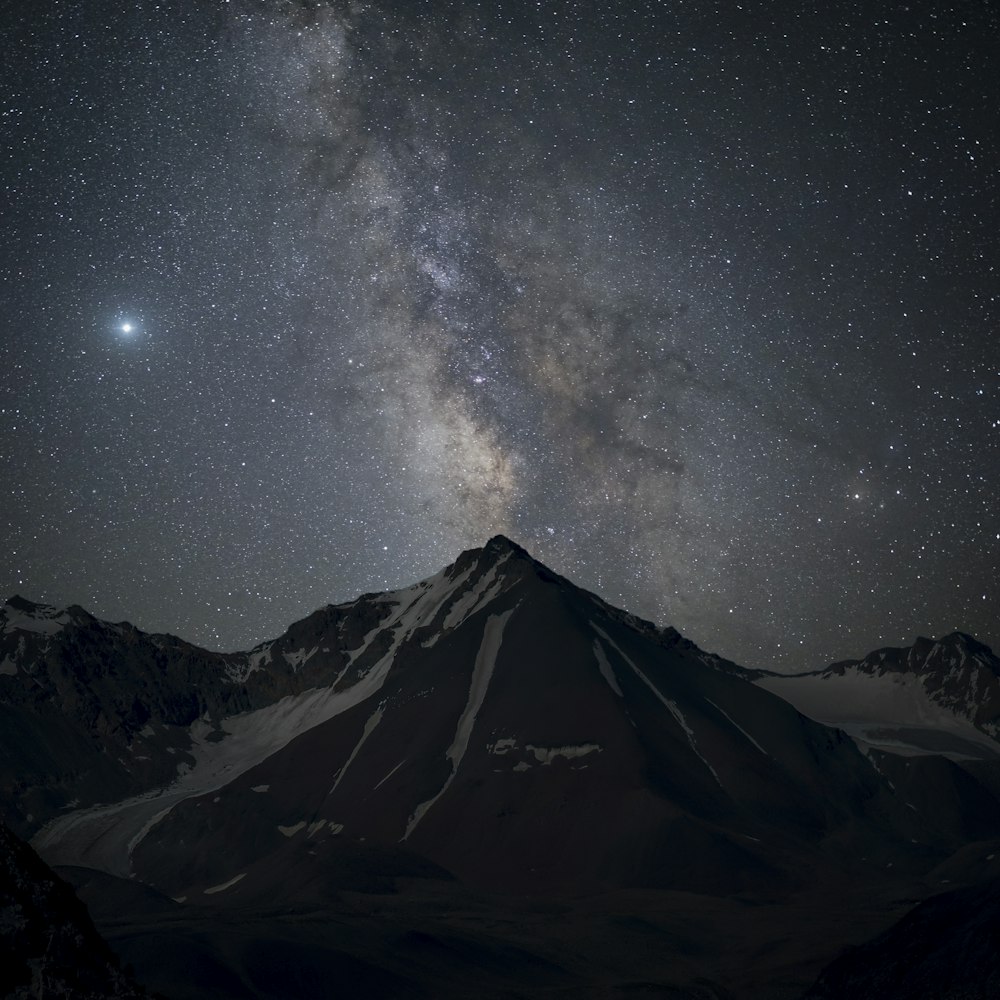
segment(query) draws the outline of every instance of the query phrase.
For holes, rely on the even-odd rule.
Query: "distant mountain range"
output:
[[[320,609],[276,639],[245,653],[213,654],[176,639],[98,620],[79,607],[57,609],[13,597],[0,615],[0,806],[9,825],[78,888],[100,928],[146,984],[170,997],[308,997],[332,976],[365,997],[799,997],[843,948],[883,933],[918,902],[947,890],[969,891],[1000,875],[1000,663],[988,648],[959,633],[793,677],[748,670],[700,650],[674,630],[650,625],[579,589],[501,535],[415,586]],[[891,963],[891,931],[879,959]]]
[[[883,648],[860,660],[838,662],[822,670],[792,676],[758,673],[756,683],[792,702],[802,713],[849,732],[862,748],[879,748],[908,756],[938,753],[954,759],[993,759],[1000,751],[1000,680],[997,661],[990,648],[957,631],[936,641],[919,637],[911,648]]]

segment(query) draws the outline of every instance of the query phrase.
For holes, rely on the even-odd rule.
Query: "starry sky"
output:
[[[412,583],[501,532],[582,586],[744,665],[798,670],[958,628],[999,646],[1000,462],[1000,16],[989,2],[454,2],[419,0],[40,1],[3,7],[4,65],[0,85],[0,592],[87,609],[219,649],[248,648],[323,604]]]

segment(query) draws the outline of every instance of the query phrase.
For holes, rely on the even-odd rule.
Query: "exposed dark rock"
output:
[[[48,868],[31,848],[0,822],[0,995],[17,1000],[36,1000],[43,997],[61,997],[70,1000],[141,1000],[148,995],[120,968],[118,960],[96,930],[86,910],[69,885]]]

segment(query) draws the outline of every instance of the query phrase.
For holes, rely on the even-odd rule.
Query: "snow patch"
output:
[[[341,676],[352,663],[369,647],[371,643],[387,626],[384,622],[384,620],[380,620],[369,632],[364,635],[359,646],[354,649],[346,651],[346,664]]]
[[[550,765],[552,761],[560,757],[571,759],[581,757],[594,752],[602,752],[603,748],[596,744],[589,743],[577,746],[541,747],[527,744],[525,749],[534,755],[535,759],[544,766]]]
[[[473,564],[452,581],[449,581],[444,571],[431,578],[433,590],[436,596],[436,602],[433,612],[428,618],[429,622],[433,620],[444,605],[468,580],[475,567]],[[423,648],[429,648],[436,644],[442,633],[438,632],[422,643]]]
[[[228,881],[221,884],[204,890],[204,894],[211,895],[227,890],[239,882],[245,877],[246,873],[245,872],[237,875]]]
[[[307,826],[307,822],[303,820],[295,824],[290,826],[279,825],[277,828],[285,837],[290,838],[299,832]]]
[[[764,748],[724,710],[720,706],[710,699],[705,699],[718,711],[758,750],[765,756],[770,756]]]
[[[453,580],[449,579],[447,569],[441,571],[425,581],[387,596],[397,605],[404,607],[404,611],[397,615],[397,621],[406,616],[409,623],[409,632],[420,626],[428,625],[436,618],[440,610],[462,584],[469,578],[473,566]]]
[[[0,664],[0,675],[10,676],[14,676],[19,672],[13,657],[7,656]]]
[[[227,678],[234,683],[245,683],[251,674],[261,669],[272,662],[272,650],[273,640],[260,645],[246,655],[245,661],[238,661],[225,664],[225,673]]]
[[[390,778],[406,761],[405,758],[396,765],[374,786],[372,790],[376,790]]]
[[[722,787],[722,783],[715,769],[699,750],[696,741],[694,732],[688,724],[685,717],[676,703],[661,696],[644,675],[644,679],[668,709],[685,733],[690,747],[703,762],[712,774],[718,784]]]
[[[499,570],[510,557],[509,552],[495,563],[488,572],[483,575],[474,588],[460,598],[449,610],[443,624],[443,629],[448,630],[457,627],[474,614],[496,596],[502,586],[502,581]]]
[[[587,743],[580,745],[570,745],[551,747],[544,747],[531,744],[526,744],[523,750],[535,757],[535,761],[543,766],[549,766],[556,758],[574,759],[595,752],[602,752],[603,748],[599,744]],[[493,755],[504,756],[517,749],[518,745],[515,738],[504,738],[487,745],[487,751]],[[531,766],[529,762],[522,761],[513,767],[516,772],[526,770]]]
[[[167,806],[157,812],[147,820],[129,842],[127,846],[127,851],[130,858],[138,843],[147,835],[149,831],[169,813],[171,807]]]
[[[361,736],[345,763],[338,772],[334,783],[330,790],[331,795],[338,786],[363,745],[382,719],[383,715],[383,709],[381,704],[366,722]]]
[[[516,609],[518,605],[501,614],[489,616],[485,624],[481,644],[475,661],[468,699],[458,723],[455,736],[446,753],[452,767],[451,772],[441,789],[431,798],[419,804],[409,820],[402,839],[407,840],[426,813],[447,790],[454,779],[466,750],[476,718],[485,697],[494,668],[507,622]]]
[[[260,785],[252,786],[250,790],[256,793],[264,793],[268,792],[270,788],[270,784],[262,784]]]
[[[321,819],[307,825],[307,838],[311,838],[325,826],[326,826],[326,820]]]
[[[302,649],[287,653],[283,653],[282,655],[287,664],[292,667],[293,672],[297,672],[304,664],[318,652],[319,647],[317,646],[308,651]]]
[[[619,655],[646,685],[667,709],[685,733],[689,745],[695,754],[705,765],[721,789],[722,783],[715,769],[698,748],[694,733],[677,704],[663,695],[646,675],[617,645],[599,626],[592,622],[592,626]]]
[[[71,618],[67,611],[46,605],[37,605],[32,612],[19,610],[7,604],[4,609],[5,624],[3,633],[7,634],[17,631],[48,635],[52,635],[59,632],[67,625],[71,623]]]
[[[598,663],[601,674],[617,696],[623,697],[623,693],[614,674],[612,666],[608,660],[603,648],[598,639],[594,639],[594,653]],[[592,627],[597,628],[592,622]]]

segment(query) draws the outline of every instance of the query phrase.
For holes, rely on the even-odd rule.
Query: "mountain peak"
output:
[[[960,631],[955,631],[943,636],[938,641],[939,643],[957,646],[964,648],[972,652],[983,652],[992,653],[992,649],[970,634]]]
[[[450,567],[450,572],[455,575],[465,571],[470,567],[477,564],[484,570],[506,561],[512,557],[517,560],[522,560],[537,566],[541,566],[527,551],[507,537],[501,534],[497,534],[489,539],[482,547],[464,550]]]
[[[58,606],[32,601],[20,595],[14,595],[6,600],[0,612],[0,616],[5,622],[5,631],[51,632],[56,631],[64,626],[73,624],[77,625],[96,620],[87,610],[78,605]]]
[[[993,659],[992,649],[971,635],[960,631],[955,631],[935,639],[919,636],[908,650],[881,650],[868,656],[869,661],[878,656],[884,660],[883,653],[896,653],[905,654],[905,669],[924,672],[949,671],[956,656],[962,661],[975,657]]]
[[[775,675],[756,679],[761,686],[787,699],[806,715],[825,723],[843,728],[864,745],[894,752],[904,746],[909,754],[957,755],[956,759],[995,759],[1000,728],[1000,662],[989,647],[964,632],[956,631],[937,638],[918,636],[911,646],[878,648],[861,659],[840,661],[819,672],[782,677]]]
[[[71,623],[72,619],[69,609],[33,602],[18,595],[15,595],[6,601],[4,607],[0,611],[0,619],[3,623],[3,631],[8,633],[15,631],[43,633],[52,633]]]
[[[30,614],[36,611],[37,609],[46,607],[45,605],[39,604],[31,601],[19,595],[15,594],[5,601],[5,606],[12,608],[17,611],[24,613]]]
[[[501,534],[497,534],[490,539],[483,548],[483,553],[499,556],[514,554],[532,558],[527,551],[507,537]]]

